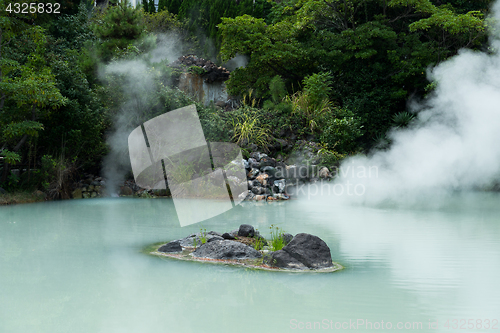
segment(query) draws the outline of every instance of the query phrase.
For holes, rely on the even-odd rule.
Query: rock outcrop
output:
[[[251,247],[240,242],[235,241],[231,240],[215,240],[217,241],[208,242],[202,245],[198,248],[192,253],[193,257],[212,259],[223,259],[227,260],[238,259],[254,259],[261,258],[262,254],[258,251]]]
[[[168,253],[177,252],[182,252],[182,246],[180,245],[180,241],[176,240],[178,241],[173,241],[166,244],[162,246],[157,250],[160,252]]]
[[[195,55],[185,55],[187,56],[182,56],[168,66],[175,67],[180,67],[184,66],[188,67],[195,66],[201,69],[199,72],[201,77],[203,78],[205,82],[210,83],[217,81],[225,81],[229,79],[230,72],[225,68],[217,65],[210,60],[198,57]]]
[[[328,269],[323,271],[338,270],[342,266],[333,264],[330,250],[326,243],[318,237],[310,234],[300,233],[295,236],[288,233],[279,233],[285,245],[282,249],[272,252],[273,246],[277,246],[275,241],[276,233],[272,233],[273,240],[269,244],[252,225],[242,224],[238,229],[222,233],[211,231],[192,234],[184,238],[172,241],[159,247],[156,252],[169,256],[187,260],[204,259],[224,261],[268,269],[273,268],[299,270],[307,270]]]
[[[266,256],[265,260],[270,266],[282,268],[311,269],[316,269],[332,267],[333,265],[330,249],[325,242],[318,237],[310,234],[303,233],[299,233],[281,250],[270,253]]]

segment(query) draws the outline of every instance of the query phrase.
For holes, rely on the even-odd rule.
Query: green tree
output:
[[[148,9],[149,9],[149,13],[154,13],[156,12],[155,1],[153,0],[149,0]]]
[[[141,38],[144,34],[144,25],[142,15],[140,10],[130,6],[127,0],[122,0],[115,6],[110,6],[107,8],[102,21],[99,21],[94,24],[94,30],[97,36],[101,41],[98,50],[99,54],[104,61],[109,61],[117,52],[126,50],[133,42]]]
[[[258,97],[269,97],[268,86],[273,77],[278,75],[287,81],[300,82],[306,74],[314,71],[315,65],[311,58],[307,46],[300,42],[299,31],[294,27],[292,22],[284,21],[271,25],[266,25],[264,19],[259,19],[246,15],[233,18],[223,18],[219,27],[222,39],[222,43],[220,53],[223,60],[228,60],[238,54],[248,55],[250,60],[246,67],[236,69],[227,83],[228,89],[235,95],[241,95],[250,89],[254,90]]]
[[[5,158],[1,180],[3,183],[9,174],[10,164],[21,161],[21,157],[18,153],[29,138],[38,136],[40,131],[44,129],[43,124],[38,121],[40,117],[47,115],[53,110],[67,103],[67,99],[62,96],[56,85],[56,79],[45,59],[47,41],[44,29],[38,26],[31,27],[16,35],[12,28],[12,21],[5,17],[1,19],[0,36],[0,84],[1,90],[0,113],[0,152]],[[11,43],[15,39],[23,39],[25,43],[30,41],[33,47],[23,64],[13,59],[6,44]]]
[[[167,9],[167,0],[159,0],[158,7],[158,12],[162,11]]]
[[[65,49],[61,52],[52,52],[48,54],[51,69],[57,79],[56,86],[64,97],[68,99],[66,105],[52,111],[50,115],[40,119],[46,129],[41,133],[37,143],[39,154],[50,154],[54,156],[64,156],[68,159],[76,162],[78,166],[86,170],[99,170],[98,164],[105,151],[103,132],[106,126],[105,109],[95,90],[91,89],[89,83],[79,67],[74,65],[78,60],[78,51]]]
[[[169,12],[170,12],[177,15],[178,14],[179,14],[180,7],[183,1],[181,0],[167,0],[166,2],[166,6]]]
[[[286,95],[286,88],[285,83],[282,78],[278,75],[276,75],[270,82],[269,86],[269,90],[271,95],[272,102],[275,104],[279,104],[283,99]]]
[[[406,109],[406,101],[411,96],[423,96],[428,83],[425,74],[428,67],[436,64],[457,53],[461,47],[479,48],[486,38],[483,14],[484,3],[475,8],[470,2],[457,10],[449,3],[438,6],[428,0],[284,0],[280,2],[273,2],[273,8],[265,21],[248,16],[233,18],[224,18],[219,26],[222,39],[221,52],[222,59],[229,59],[238,53],[249,56],[249,62],[246,67],[235,70],[227,84],[230,93],[237,95],[252,89],[261,97],[269,97],[268,85],[275,75],[281,75],[289,88],[300,89],[302,79],[314,73],[331,72],[330,99],[338,106],[351,110],[361,120],[364,131],[364,141],[368,146],[376,136],[390,127],[392,115]],[[464,11],[465,7],[474,11]]]

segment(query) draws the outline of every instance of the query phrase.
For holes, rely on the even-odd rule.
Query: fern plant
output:
[[[414,121],[415,116],[408,112],[404,111],[396,114],[392,117],[393,124],[398,128],[403,128],[408,126],[413,119]]]

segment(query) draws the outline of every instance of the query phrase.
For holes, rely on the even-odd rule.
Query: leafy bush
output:
[[[322,148],[318,150],[317,154],[319,158],[319,160],[318,164],[321,166],[325,166],[330,167],[338,164],[341,160],[345,158],[347,156],[344,154],[342,154],[332,149],[328,149],[328,145],[324,144]]]
[[[260,238],[256,238],[255,241],[254,245],[254,249],[258,251],[262,250],[264,246],[264,240]]]
[[[325,100],[329,100],[329,95],[332,90],[330,86],[332,78],[330,73],[325,72],[321,73],[316,73],[311,75],[307,77],[303,80],[304,91],[308,96],[308,101],[311,107],[318,109],[320,109],[323,104],[325,104]]]
[[[222,110],[219,110],[214,107],[204,107],[202,108],[198,108],[198,112],[205,137],[209,142],[230,142],[232,137],[232,124]]]
[[[328,95],[331,90],[330,86],[331,77],[329,73],[315,73],[303,79],[304,89],[292,95],[287,97],[287,101],[292,104],[294,112],[300,114],[304,120],[306,126],[312,133],[321,127],[321,120],[331,111],[332,105]]]
[[[358,143],[357,141],[363,134],[361,122],[351,111],[343,109],[337,111],[337,117],[329,119],[321,136],[321,141],[325,144],[327,144],[329,148],[343,154],[351,153],[356,151],[358,147]]]
[[[270,82],[269,86],[272,100],[275,104],[279,104],[283,99],[286,95],[286,89],[284,80],[278,75],[276,75]]]
[[[50,155],[44,155],[42,158],[41,168],[34,173],[34,178],[37,179],[41,186],[48,194],[52,199],[69,199],[71,192],[71,185],[76,172],[76,169],[74,163],[65,159],[63,155],[58,158],[54,158]]]
[[[196,66],[191,66],[188,71],[199,76],[206,74],[206,70],[202,67]]]

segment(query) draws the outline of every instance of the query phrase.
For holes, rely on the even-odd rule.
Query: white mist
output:
[[[366,190],[363,196],[353,195],[350,199],[368,204],[393,203],[413,203],[424,198],[432,202],[456,190],[470,189],[485,187],[500,178],[500,55],[498,51],[491,54],[468,50],[461,50],[458,55],[428,71],[429,79],[437,83],[437,88],[430,98],[423,104],[413,106],[414,110],[419,112],[414,122],[409,128],[402,130],[393,130],[389,135],[394,142],[389,150],[376,152],[368,157],[356,156],[345,161],[342,165],[336,185],[361,184]],[[360,177],[348,171],[378,168],[378,176]],[[491,36],[490,44],[495,51],[500,49],[500,36]],[[500,2],[494,6],[495,17],[500,18]]]

